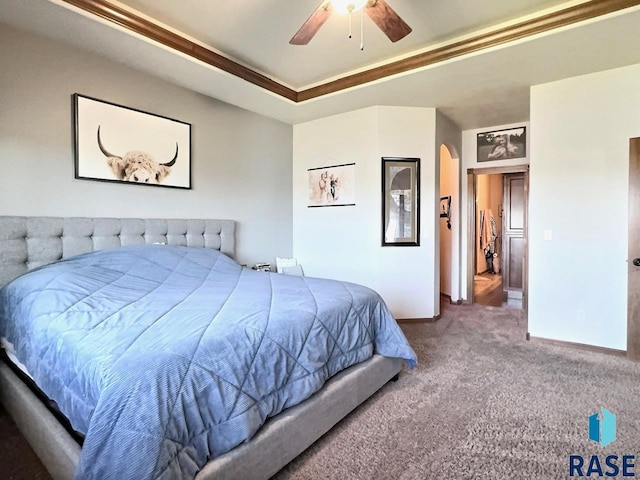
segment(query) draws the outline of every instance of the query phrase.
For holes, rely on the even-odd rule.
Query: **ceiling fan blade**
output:
[[[396,42],[409,34],[412,30],[384,0],[376,0],[378,1],[373,1],[365,8],[365,12],[388,37],[392,42]]]
[[[307,45],[313,37],[330,16],[331,12],[331,2],[327,0],[322,3],[316,10],[306,21],[295,35],[291,39],[289,43],[293,45]]]

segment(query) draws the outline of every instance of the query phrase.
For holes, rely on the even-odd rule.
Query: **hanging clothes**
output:
[[[496,273],[494,268],[493,261],[494,257],[497,257],[496,246],[497,231],[495,219],[490,209],[485,209],[480,211],[480,246],[484,254],[487,265],[487,271],[492,274]]]

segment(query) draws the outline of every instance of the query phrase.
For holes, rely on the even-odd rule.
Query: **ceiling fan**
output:
[[[350,14],[360,10],[364,11],[388,37],[392,42],[396,42],[409,34],[412,30],[384,0],[325,0],[306,21],[295,35],[291,39],[289,43],[295,45],[307,45],[313,37],[330,16],[333,10],[337,11],[344,14]]]

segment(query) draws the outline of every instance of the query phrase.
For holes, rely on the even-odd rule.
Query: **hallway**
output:
[[[478,304],[497,307],[522,309],[522,299],[508,298],[507,293],[502,287],[502,275],[498,273],[496,274],[485,273],[474,276],[474,301]]]

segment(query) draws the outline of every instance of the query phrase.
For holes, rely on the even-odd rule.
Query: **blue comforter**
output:
[[[192,479],[207,460],[220,455],[252,437],[267,418],[310,397],[332,375],[377,353],[404,359],[413,367],[417,358],[381,298],[369,288],[344,282],[257,272],[243,267],[224,255],[208,249],[151,245],[113,249],[77,256],[27,273],[0,290],[0,334],[14,344],[16,354],[44,392],[55,401],[76,430],[86,435],[76,475],[77,479]]]

